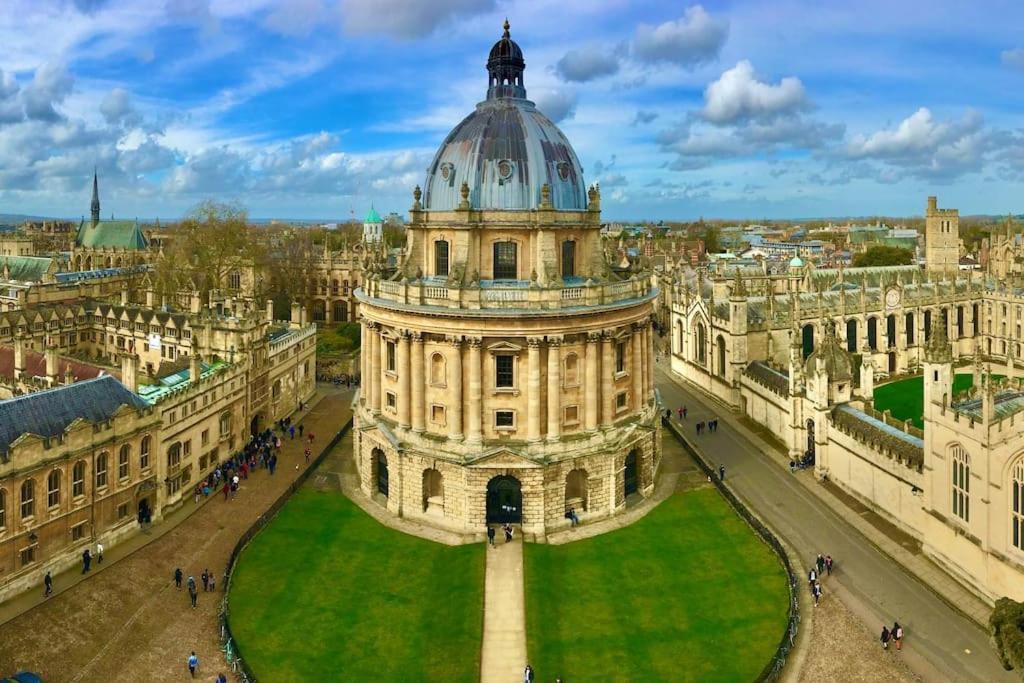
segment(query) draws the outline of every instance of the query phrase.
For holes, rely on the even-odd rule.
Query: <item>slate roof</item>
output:
[[[43,437],[60,436],[70,424],[79,418],[95,423],[107,420],[124,404],[141,410],[148,406],[142,399],[125,388],[121,383],[111,376],[104,376],[98,378],[34,393],[0,402],[0,453],[9,452],[11,444],[26,432]]]
[[[73,375],[77,380],[91,379],[105,374],[120,377],[120,372],[89,364],[85,362],[58,356],[58,369],[57,376],[62,380],[69,366]],[[46,371],[45,354],[25,348],[24,356],[25,360],[25,372],[30,377],[46,377]],[[14,379],[14,348],[10,346],[0,346],[0,376],[9,379]]]
[[[76,246],[88,248],[118,248],[132,250],[143,250],[148,247],[148,243],[137,221],[116,220],[101,221],[94,226],[89,220],[81,223],[76,238]]]
[[[852,436],[859,441],[902,462],[907,466],[920,471],[924,460],[924,444],[923,439],[894,427],[847,404],[841,404],[834,407],[832,413],[832,422],[839,430]]]
[[[49,271],[53,262],[53,258],[29,256],[4,256],[0,261],[0,275],[6,267],[8,274],[8,279],[26,282],[39,282],[43,280],[43,276]]]

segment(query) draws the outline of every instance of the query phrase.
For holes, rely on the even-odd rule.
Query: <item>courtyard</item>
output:
[[[893,417],[900,420],[911,420],[916,427],[923,429],[924,395],[924,384],[922,376],[914,376],[877,386],[874,390],[874,407],[880,411],[889,410]],[[969,389],[973,383],[973,377],[971,373],[959,373],[954,376],[953,389],[954,393]]]

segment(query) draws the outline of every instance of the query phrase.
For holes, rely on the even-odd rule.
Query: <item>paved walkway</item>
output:
[[[170,525],[149,543],[122,557],[110,549],[102,570],[73,585],[62,584],[64,575],[58,577],[57,586],[62,592],[0,626],[0,673],[29,669],[40,673],[45,681],[180,681],[187,678],[186,657],[194,649],[200,659],[200,680],[210,680],[226,669],[221,651],[218,615],[224,595],[221,575],[235,542],[305,468],[302,443],[285,439],[277,472],[273,477],[261,469],[242,482],[237,498],[229,502],[214,497],[175,526]],[[315,449],[323,448],[348,419],[352,392],[325,386],[323,399],[301,416],[307,431],[317,434]],[[187,592],[175,589],[171,576],[176,566],[197,579],[205,567],[216,573],[219,585],[217,593],[200,592],[196,610],[189,607]]]
[[[939,597],[932,589],[878,549],[885,544],[885,535],[871,524],[861,525],[860,515],[846,506],[834,507],[821,497],[823,488],[810,477],[794,476],[772,446],[738,421],[728,408],[658,368],[657,384],[667,407],[689,406],[688,428],[695,422],[718,416],[722,423],[718,432],[692,439],[711,461],[726,465],[727,479],[734,491],[805,558],[813,558],[818,552],[831,554],[836,560],[835,591],[871,631],[898,620],[907,633],[903,655],[914,671],[927,681],[1019,681],[1013,673],[1002,670],[983,630]]]
[[[487,553],[485,577],[485,596],[484,625],[481,664],[481,683],[516,683],[522,680],[525,667],[528,663],[525,624],[523,542],[518,530],[511,544],[504,542],[502,533],[499,528],[495,547],[485,546]]]

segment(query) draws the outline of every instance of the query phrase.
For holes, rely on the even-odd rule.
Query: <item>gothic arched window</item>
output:
[[[951,448],[952,459],[952,512],[956,517],[965,522],[969,522],[970,518],[970,456],[961,446],[956,445]]]

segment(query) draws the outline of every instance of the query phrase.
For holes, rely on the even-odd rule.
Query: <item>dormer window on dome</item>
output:
[[[518,45],[510,37],[510,24],[506,18],[503,26],[504,30],[502,38],[492,47],[487,64],[487,68],[489,76],[489,84],[487,96],[488,100],[507,97],[526,99],[526,93],[523,78],[525,67],[522,51]]]

